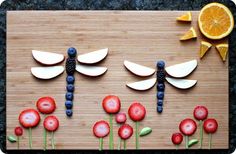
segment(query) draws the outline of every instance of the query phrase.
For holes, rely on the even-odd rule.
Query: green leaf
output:
[[[198,140],[197,139],[193,139],[188,142],[188,147],[194,146],[193,145],[198,143]]]
[[[140,131],[139,136],[142,136],[140,137],[145,136],[151,133],[152,131],[152,129],[150,127],[146,127],[144,128]]]
[[[14,136],[10,135],[9,137],[8,135],[8,140],[12,143],[17,142],[17,140]]]

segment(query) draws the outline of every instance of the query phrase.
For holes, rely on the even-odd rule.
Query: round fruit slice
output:
[[[22,127],[16,127],[14,131],[15,131],[15,135],[18,136],[22,136],[23,135],[23,131]]]
[[[133,129],[130,125],[126,124],[125,124],[121,126],[118,131],[118,134],[121,139],[125,140],[129,139],[132,135],[133,133]]]
[[[111,95],[107,95],[109,96],[106,96],[103,100],[102,104],[103,108],[107,113],[112,114],[118,113],[120,110],[121,102],[120,104],[120,100],[117,96]]]
[[[37,108],[39,111],[40,112],[44,114],[50,114],[54,112],[56,108],[56,104],[54,99],[51,97],[42,97],[40,98],[39,98],[36,104]]]
[[[144,119],[146,114],[146,110],[144,106],[141,104],[137,102],[135,102],[129,107],[128,111],[129,117],[134,121],[140,121]]]
[[[203,125],[205,132],[210,134],[215,133],[218,127],[218,124],[216,120],[214,119],[209,119],[205,120]]]
[[[124,113],[119,113],[117,114],[116,114],[115,118],[117,123],[122,124],[120,123],[125,123],[127,119],[126,116],[126,114]]]
[[[43,124],[45,129],[48,131],[53,132],[57,130],[59,126],[59,122],[57,118],[58,117],[53,116],[50,116],[46,117]]]
[[[103,120],[96,122],[93,127],[93,132],[95,136],[99,138],[103,138],[107,136],[109,134],[110,130],[109,124],[105,121]]]
[[[173,135],[172,133],[172,138],[171,139],[173,144],[178,145],[182,143],[183,139],[183,137],[181,133],[174,133]]]
[[[26,128],[31,128],[35,127],[39,124],[40,120],[40,116],[38,112],[36,110],[32,109],[27,109],[23,111],[22,111],[19,116],[19,121],[22,126]]]
[[[228,8],[222,4],[218,3],[210,3],[203,7],[201,11],[200,12],[198,19],[198,22],[200,30],[207,38],[212,39],[221,39],[225,37],[230,34],[233,29],[234,25],[234,20],[232,14]]]
[[[184,119],[183,122],[182,120],[179,126],[179,128],[181,132],[182,133],[187,136],[190,136],[194,134],[197,128],[196,122],[194,120],[190,119],[186,118],[188,119]]]
[[[196,106],[194,109],[193,116],[194,114],[195,119],[200,120],[205,120],[207,118],[208,114],[208,109],[204,106]]]

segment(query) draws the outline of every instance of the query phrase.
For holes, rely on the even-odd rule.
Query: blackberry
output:
[[[73,58],[67,58],[66,63],[66,70],[67,74],[71,75],[74,74],[76,66],[76,60]]]
[[[157,73],[157,80],[159,83],[163,83],[165,81],[165,77],[166,75],[164,70],[158,70]]]

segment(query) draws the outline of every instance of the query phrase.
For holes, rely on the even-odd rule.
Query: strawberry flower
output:
[[[216,120],[214,119],[207,119],[206,121],[205,119],[203,126],[204,130],[208,135],[209,133],[209,149],[211,149],[212,143],[212,134],[216,132],[218,128],[218,124]]]
[[[17,136],[17,148],[19,149],[20,140],[20,136],[24,135],[23,134],[23,130],[22,127],[18,126],[19,127],[16,127],[14,131],[16,136]]]

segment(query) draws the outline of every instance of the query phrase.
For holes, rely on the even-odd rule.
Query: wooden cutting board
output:
[[[126,112],[133,101],[139,101],[146,107],[147,115],[140,125],[140,129],[146,126],[150,127],[154,130],[150,135],[140,138],[140,149],[175,149],[170,139],[173,132],[178,132],[179,122],[185,118],[193,118],[193,110],[196,105],[205,105],[209,110],[209,117],[218,119],[219,129],[213,136],[213,148],[222,149],[228,148],[228,62],[223,63],[214,46],[201,61],[199,57],[199,49],[200,41],[205,40],[197,29],[197,18],[198,12],[193,12],[193,23],[182,23],[176,22],[176,17],[186,12],[184,11],[9,11],[7,15],[7,135],[14,134],[14,128],[19,125],[18,116],[23,109],[30,108],[36,108],[35,103],[39,97],[48,95],[54,97],[57,103],[57,109],[54,114],[60,118],[60,128],[55,134],[56,149],[98,149],[98,139],[93,136],[92,127],[95,122],[102,119],[108,120],[108,116],[104,111],[101,105],[102,100],[106,95],[111,94],[119,96],[122,102],[121,112]],[[52,80],[45,81],[34,78],[29,71],[32,66],[41,66],[32,58],[31,49],[60,53],[66,55],[67,47],[75,46],[80,54],[108,47],[109,55],[103,62],[96,65],[108,67],[108,72],[100,77],[92,78],[76,73],[74,108],[74,116],[70,119],[66,118],[64,103],[65,99],[66,73]],[[162,114],[156,113],[156,88],[143,92],[134,91],[124,86],[128,82],[133,82],[148,78],[136,77],[124,68],[123,61],[128,60],[150,67],[155,68],[156,61],[161,59],[165,60],[167,66],[195,59],[199,62],[197,69],[187,79],[198,79],[197,85],[193,88],[188,90],[179,90],[166,83],[164,110]],[[43,149],[43,127],[41,122],[38,127],[33,130],[33,149]],[[179,38],[192,26],[197,30],[198,36],[197,40],[192,40],[180,43]],[[28,137],[26,129],[20,143],[20,149],[28,149]],[[127,148],[135,149],[135,139],[134,135],[127,142]],[[114,136],[115,148],[118,144],[118,138],[117,131],[119,126],[114,123]],[[203,148],[208,148],[208,136],[204,133]],[[7,141],[7,149],[15,149],[16,145]],[[108,149],[108,136],[104,140],[104,148]],[[189,138],[199,138],[199,128],[194,136]],[[127,123],[133,126],[135,125],[129,118]],[[179,147],[184,149],[184,141]],[[50,139],[48,139],[48,147],[50,150]],[[197,144],[191,148],[198,148]]]

